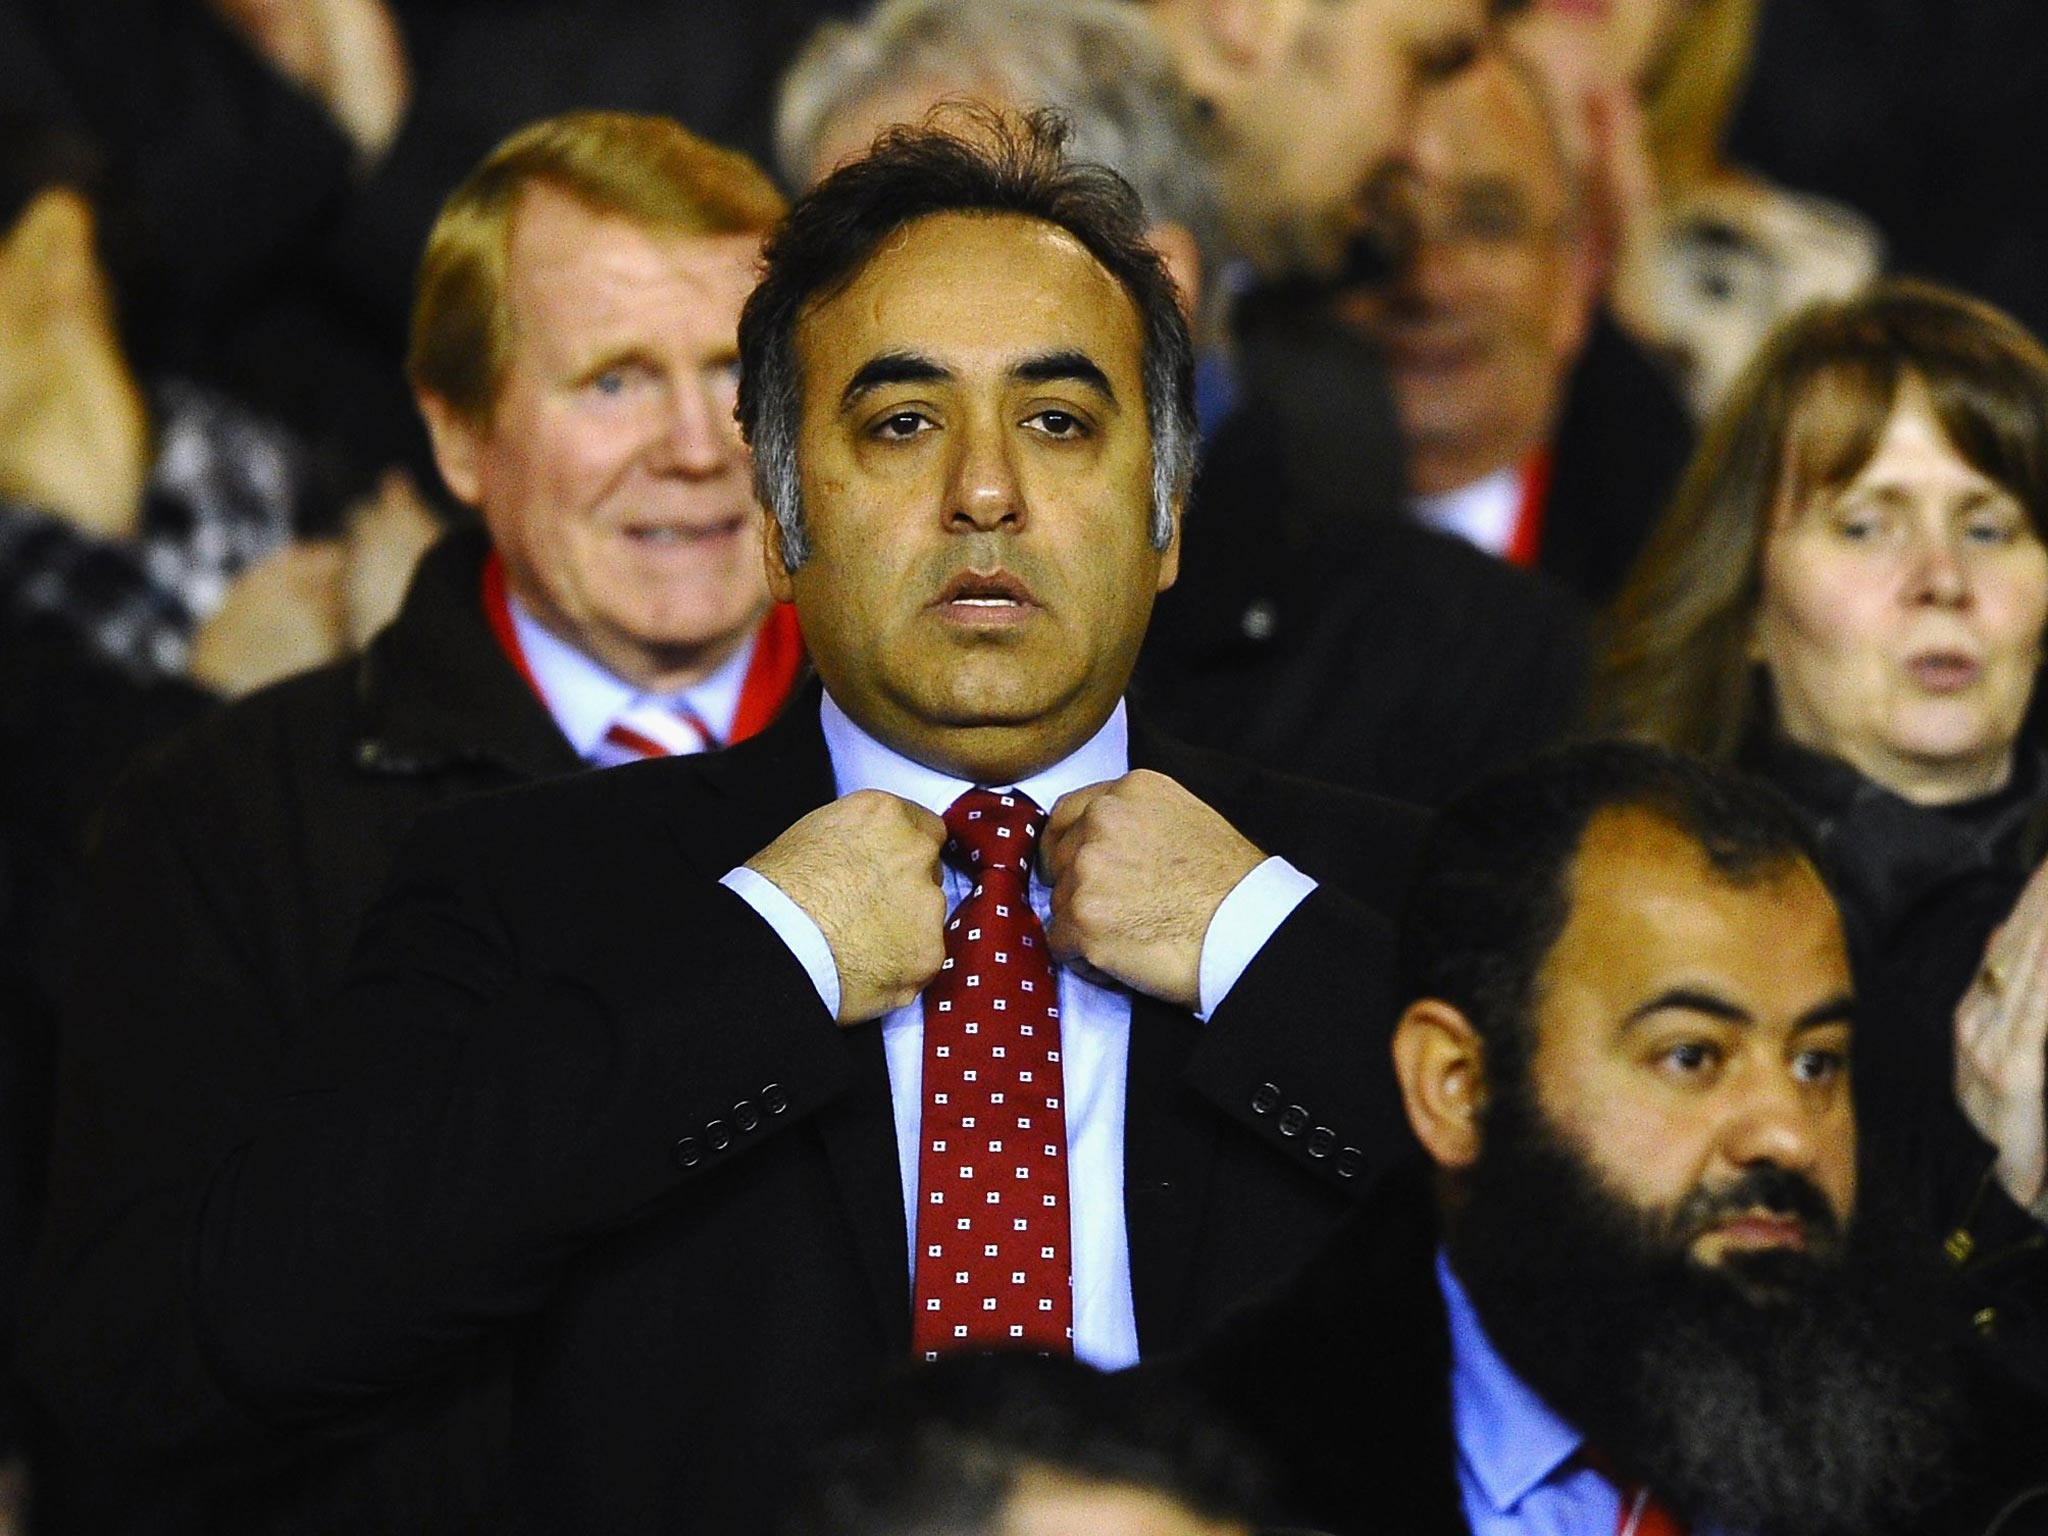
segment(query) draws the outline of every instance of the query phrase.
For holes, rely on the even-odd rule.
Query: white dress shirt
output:
[[[1063,966],[1058,973],[1069,1179],[1075,1354],[1104,1370],[1127,1366],[1139,1359],[1124,1206],[1123,1140],[1131,1008],[1130,990],[1116,984],[1101,984]],[[1283,860],[1270,857],[1243,879],[1218,908],[1206,933],[1200,963],[1200,1018],[1207,1020],[1265,942],[1316,884]],[[821,720],[840,796],[864,789],[884,790],[940,815],[972,785],[904,758],[864,733],[826,696]],[[925,1023],[921,998],[880,1020],[892,1096],[906,1232],[906,1265],[914,1273]],[[836,965],[821,930],[784,892],[744,865],[723,880],[766,919],[804,965],[828,1011],[836,1016],[840,995]],[[983,787],[1020,790],[1047,812],[1064,793],[1123,775],[1129,770],[1126,716],[1122,704],[1096,735],[1063,761],[1014,785]],[[944,881],[948,912],[969,891],[971,880],[947,866]],[[1042,923],[1051,920],[1051,891],[1033,871],[1030,899]]]
[[[641,691],[543,627],[514,595],[507,593],[507,604],[525,663],[549,711],[577,754],[595,766],[606,767],[639,760],[640,754],[607,741],[607,732],[626,710],[645,704],[674,710],[680,704],[709,727],[721,743],[729,739],[757,638],[752,633],[736,653],[699,682],[672,694],[651,694]]]
[[[1426,527],[1464,540],[1498,559],[1506,556],[1520,518],[1523,492],[1520,466],[1508,466],[1471,483],[1446,492],[1410,497],[1410,514]]]

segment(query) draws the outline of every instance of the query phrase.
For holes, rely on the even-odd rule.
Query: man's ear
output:
[[[1554,345],[1561,362],[1561,381],[1567,381],[1587,343],[1600,305],[1603,280],[1601,256],[1589,226],[1565,234],[1564,294],[1559,295]]]
[[[1177,579],[1180,561],[1186,499],[1184,495],[1174,499],[1172,510],[1172,533],[1169,543],[1162,552],[1159,576],[1155,586],[1155,593],[1165,592]]]
[[[18,286],[42,316],[52,311],[71,318],[81,303],[105,303],[95,239],[96,217],[90,201],[68,187],[54,186],[34,195],[9,228],[0,231],[0,260],[26,280]]]
[[[1161,221],[1148,226],[1146,241],[1160,257],[1177,289],[1184,318],[1192,325],[1200,307],[1203,278],[1200,251],[1192,232],[1186,225],[1173,221]]]
[[[1452,1171],[1468,1168],[1477,1160],[1481,1147],[1480,1117],[1487,1093],[1483,1046],[1476,1030],[1460,1010],[1437,999],[1423,999],[1409,1006],[1396,1027],[1392,1046],[1394,1065],[1409,1122],[1425,1149],[1439,1166]]]
[[[794,601],[794,585],[791,572],[787,569],[784,558],[783,532],[780,522],[773,512],[762,509],[763,537],[762,544],[764,569],[768,591],[775,602],[788,603]]]
[[[481,464],[484,430],[442,396],[424,390],[416,392],[416,401],[427,426],[435,463],[444,483],[457,500],[472,508],[481,506]]]

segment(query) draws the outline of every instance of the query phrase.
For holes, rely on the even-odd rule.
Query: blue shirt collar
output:
[[[844,713],[828,693],[822,700],[821,723],[832,762],[837,792],[842,796],[865,788],[887,791],[940,815],[972,784],[917,763],[874,739]],[[1091,738],[1067,758],[1013,785],[989,785],[984,788],[1020,790],[1047,812],[1061,796],[1073,790],[1123,776],[1129,768],[1127,719],[1124,703],[1120,700],[1108,721]]]
[[[580,757],[593,757],[610,727],[624,710],[639,703],[686,704],[723,741],[729,739],[741,691],[754,651],[755,635],[710,674],[688,688],[668,694],[645,694],[542,626],[515,596],[507,593],[507,605],[525,663],[557,725]]]
[[[1584,1437],[1549,1408],[1498,1354],[1441,1249],[1436,1259],[1436,1273],[1448,1315],[1452,1353],[1452,1407],[1455,1432],[1460,1458],[1496,1512],[1508,1516],[1527,1495],[1554,1477],[1580,1451]]]

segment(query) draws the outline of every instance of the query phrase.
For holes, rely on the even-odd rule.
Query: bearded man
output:
[[[1805,833],[1773,795],[1723,770],[1653,748],[1604,743],[1544,757],[1455,801],[1432,832],[1403,922],[1398,972],[1407,1005],[1393,1047],[1405,1108],[1434,1175],[1395,1176],[1287,1290],[1201,1351],[1196,1374],[1284,1466],[1295,1517],[1328,1530],[1576,1536],[1825,1536],[2039,1530],[2048,1519],[2048,1409],[1979,1348],[1998,1318],[1957,1308],[1935,1259],[1896,1239],[1881,1212],[1860,1209],[1849,1066],[1853,998],[1839,922]]]

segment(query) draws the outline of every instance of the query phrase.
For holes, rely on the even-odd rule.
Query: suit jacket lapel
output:
[[[1192,1268],[1216,1150],[1217,1117],[1184,1083],[1187,1061],[1203,1026],[1189,1012],[1147,996],[1133,994],[1125,1130],[1125,1206],[1135,1314],[1141,1350],[1146,1356],[1180,1342],[1178,1318],[1187,1275]],[[1199,764],[1133,714],[1130,724],[1130,765],[1165,773],[1220,810],[1215,796],[1229,787],[1212,781]]]
[[[907,1356],[910,1346],[910,1294],[907,1267],[908,1246],[890,1086],[879,1025],[866,1024],[841,1033],[853,1061],[855,1086],[813,1118],[847,1214],[885,1335],[894,1353]],[[777,721],[757,737],[700,760],[705,779],[724,794],[717,843],[737,863],[774,840],[794,822],[835,797],[836,788],[819,718],[820,689],[814,682],[794,697]],[[701,828],[685,833],[695,842],[704,836]]]

